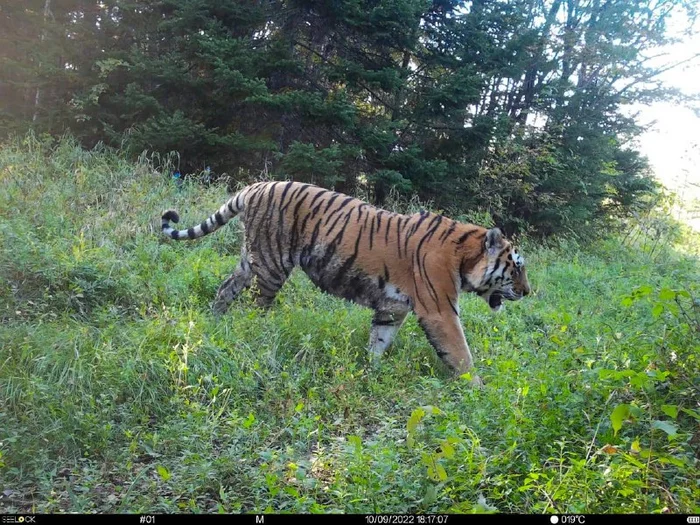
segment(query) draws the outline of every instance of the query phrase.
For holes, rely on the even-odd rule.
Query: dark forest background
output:
[[[30,129],[55,136],[69,132],[89,148],[101,141],[136,156],[145,151],[164,156],[177,151],[177,167],[185,174],[197,174],[206,168],[240,183],[259,177],[292,178],[363,195],[381,205],[393,191],[431,201],[436,208],[456,213],[483,211],[508,230],[544,234],[593,231],[653,200],[657,189],[643,154],[630,147],[641,127],[621,110],[625,105],[683,98],[656,80],[667,67],[650,66],[659,47],[672,42],[667,26],[672,16],[692,27],[696,14],[694,0],[509,0],[505,1],[343,0],[320,2],[293,0],[3,0],[0,6],[0,136],[17,135]]]

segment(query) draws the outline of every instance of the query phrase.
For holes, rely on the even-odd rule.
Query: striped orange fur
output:
[[[504,237],[499,229],[460,223],[443,216],[423,211],[412,215],[402,215],[377,208],[358,199],[313,185],[294,182],[262,182],[248,186],[229,199],[220,209],[199,225],[185,230],[174,229],[170,224],[179,220],[177,213],[169,209],[162,216],[162,232],[173,240],[194,239],[215,231],[239,214],[246,232],[239,265],[219,288],[213,308],[219,313],[224,312],[241,291],[254,283],[258,304],[268,306],[297,265],[324,291],[374,309],[370,341],[371,354],[378,357],[388,348],[408,313],[412,311],[441,359],[458,374],[472,369],[473,361],[460,323],[458,297],[460,292],[474,292],[486,300],[493,310],[501,309],[503,299],[518,300],[530,292],[523,258]],[[479,376],[473,375],[473,382],[480,384]]]

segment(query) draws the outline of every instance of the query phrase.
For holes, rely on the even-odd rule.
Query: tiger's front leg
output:
[[[395,312],[375,311],[371,326],[369,346],[370,359],[377,365],[379,359],[390,345],[405,319],[408,312]]]
[[[446,365],[456,374],[462,374],[468,372],[472,373],[472,385],[479,387],[483,386],[483,382],[480,377],[472,372],[473,366],[473,359],[464,335],[458,315],[445,315],[441,316],[419,317],[419,323],[437,354]]]

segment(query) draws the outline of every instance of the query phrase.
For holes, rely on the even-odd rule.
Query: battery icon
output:
[[[688,516],[687,519],[687,523],[692,524],[700,524],[700,516]]]

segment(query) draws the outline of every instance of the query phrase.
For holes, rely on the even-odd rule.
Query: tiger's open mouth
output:
[[[503,296],[498,292],[493,292],[489,297],[488,302],[491,309],[496,310],[500,309],[502,306],[502,302]]]
[[[488,304],[492,310],[496,311],[500,310],[503,306],[503,300],[516,301],[522,298],[522,294],[517,294],[511,291],[494,291],[488,298]]]

